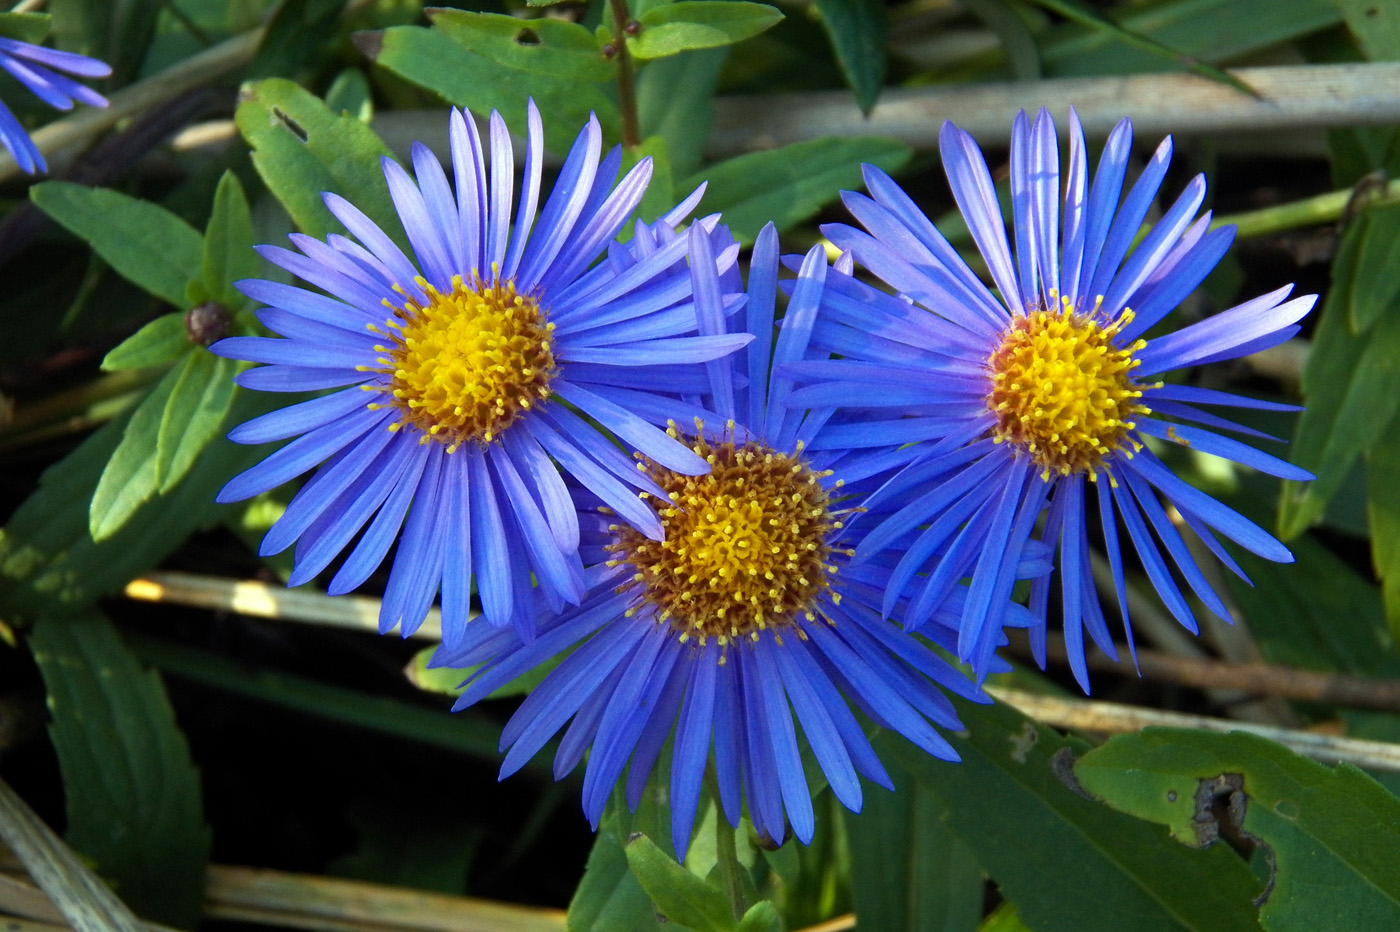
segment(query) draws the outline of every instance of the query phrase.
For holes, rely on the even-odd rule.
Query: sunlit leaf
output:
[[[218,357],[201,349],[190,353],[177,368],[179,376],[165,405],[157,437],[154,479],[158,493],[165,494],[184,478],[196,459],[223,424],[235,396],[233,377],[239,367],[235,361]]]
[[[151,321],[108,353],[101,363],[105,372],[144,368],[173,362],[192,348],[185,326],[185,311],[163,315]]]
[[[628,42],[629,51],[637,58],[642,60],[660,58],[688,50],[712,48],[734,44],[769,29],[783,18],[783,14],[772,6],[740,0],[680,0],[674,3],[653,7],[638,17],[642,27],[638,35]]]
[[[604,56],[601,42],[593,31],[577,23],[551,18],[523,19],[507,15],[440,8],[430,14],[434,28],[464,48],[508,67],[535,74],[592,82],[612,81],[617,72],[617,61]]]
[[[114,191],[52,180],[32,186],[29,195],[36,205],[61,225],[90,245],[116,272],[146,291],[178,307],[184,307],[187,283],[201,274],[202,238],[188,223],[159,205]]]
[[[1115,807],[1169,827],[1176,839],[1194,845],[1213,842],[1221,827],[1208,802],[1220,796],[1227,819],[1238,819],[1241,830],[1269,847],[1274,875],[1272,886],[1259,914],[1265,928],[1274,932],[1300,932],[1333,927],[1341,915],[1350,927],[1361,929],[1400,928],[1400,835],[1389,829],[1400,823],[1400,801],[1357,768],[1344,764],[1329,769],[1272,742],[1246,733],[1219,734],[1187,730],[1150,728],[1138,734],[1116,736],[1081,759],[1074,768],[1080,784]]]
[[[250,209],[240,182],[229,170],[222,177],[216,190],[212,212],[205,233],[201,269],[201,279],[207,294],[235,312],[247,303],[247,299],[233,286],[233,282],[255,276],[259,268],[258,255],[253,251],[254,241]]]

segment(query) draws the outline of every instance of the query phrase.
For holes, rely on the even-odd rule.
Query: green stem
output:
[[[1252,211],[1216,218],[1212,226],[1235,224],[1238,238],[1268,235],[1290,230],[1335,222],[1343,216],[1354,195],[1354,189],[1347,188],[1306,199]],[[1393,181],[1362,200],[1365,206],[1400,203],[1400,181]]]
[[[716,807],[716,844],[717,861],[722,882],[736,920],[744,916],[748,909],[742,881],[742,868],[737,855],[736,832],[724,815],[716,781],[712,770],[707,769],[706,780]]]
[[[609,0],[613,18],[614,46],[617,50],[619,103],[622,118],[623,146],[633,148],[641,143],[632,61],[628,50],[626,28],[631,19],[626,0]]]

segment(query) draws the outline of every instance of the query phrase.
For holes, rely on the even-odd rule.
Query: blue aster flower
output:
[[[1128,618],[1122,545],[1127,542],[1172,615],[1194,633],[1198,625],[1179,580],[1215,615],[1228,620],[1228,611],[1188,551],[1182,535],[1189,528],[1232,572],[1244,576],[1216,534],[1272,561],[1291,562],[1290,552],[1265,531],[1174,474],[1146,441],[1188,446],[1285,479],[1310,479],[1310,474],[1228,435],[1266,436],[1224,419],[1211,408],[1297,409],[1161,378],[1168,372],[1259,351],[1294,336],[1316,296],[1289,299],[1290,285],[1174,331],[1155,329],[1205,278],[1233,241],[1233,227],[1211,228],[1211,212],[1198,215],[1206,189],[1199,175],[1135,245],[1171,158],[1168,137],[1124,196],[1132,126],[1124,119],[1110,136],[1091,182],[1081,125],[1071,110],[1069,165],[1062,182],[1054,122],[1044,109],[1032,124],[1022,112],[1013,127],[1010,182],[1014,248],[1009,243],[990,173],[973,138],[948,122],[940,133],[941,153],[952,191],[995,287],[989,290],[891,178],[867,165],[868,196],[848,192],[844,201],[865,231],[841,224],[823,228],[833,243],[900,294],[897,298],[840,275],[829,278],[813,343],[845,358],[805,363],[795,374],[806,383],[788,402],[809,406],[861,398],[873,430],[901,428],[924,452],[879,493],[902,506],[867,534],[857,549],[858,562],[901,540],[904,548],[883,603],[887,613],[903,595],[913,599],[905,621],[918,628],[957,578],[971,577],[956,652],[984,673],[998,639],[1021,542],[1036,536],[1058,550],[1057,573],[1034,581],[1030,591],[1033,651],[1044,666],[1048,601],[1057,580],[1065,643],[1075,677],[1088,692],[1084,633],[1111,657],[1117,654],[1090,572],[1089,525],[1101,529],[1128,646],[1134,644]]]
[[[107,100],[98,93],[68,77],[63,73],[91,78],[103,78],[110,75],[111,68],[101,61],[74,53],[47,48],[15,39],[0,37],[0,65],[46,103],[58,110],[69,110],[78,102],[98,107],[107,107]],[[0,140],[24,172],[31,174],[47,171],[46,162],[36,145],[7,106],[0,101]]]
[[[906,461],[898,428],[879,437],[827,407],[811,410],[784,405],[792,385],[780,367],[805,356],[827,268],[819,247],[805,256],[778,337],[773,339],[778,260],[776,232],[769,224],[755,244],[743,314],[722,298],[728,287],[716,273],[709,251],[724,244],[722,227],[713,248],[699,229],[690,233],[700,333],[716,335],[745,328],[756,336],[746,351],[709,363],[678,390],[691,398],[670,408],[695,427],[670,429],[713,466],[708,476],[683,475],[639,453],[638,460],[664,492],[648,499],[666,531],[661,541],[641,536],[581,489],[581,527],[589,590],[577,608],[539,619],[537,640],[525,644],[513,632],[472,624],[461,646],[439,650],[433,663],[453,667],[479,666],[455,706],[470,706],[512,679],[569,651],[527,698],[504,729],[502,778],[514,772],[563,729],[553,771],[560,778],[588,755],[582,807],[595,828],[625,769],[627,803],[635,808],[668,738],[674,733],[669,789],[673,843],[683,860],[699,804],[702,776],[711,757],[724,816],[735,825],[745,805],[758,833],[781,842],[790,828],[805,844],[813,835],[815,818],[798,739],[800,731],[837,799],[855,811],[862,807],[861,777],[892,786],[850,705],[938,758],[958,759],[937,729],[962,727],[945,691],[987,702],[975,684],[921,640],[880,615],[880,602],[892,561],[850,562],[859,538],[845,522],[893,465]],[[924,630],[939,645],[954,647],[961,589]],[[1049,570],[1027,560],[1022,575]]]
[[[467,623],[473,579],[488,620],[528,628],[533,616],[532,575],[547,603],[557,610],[584,597],[578,520],[558,466],[647,535],[659,539],[662,524],[635,493],[660,491],[596,424],[680,474],[707,473],[705,460],[627,408],[629,400],[665,383],[672,368],[725,355],[748,341],[741,335],[695,335],[686,239],[671,229],[693,210],[699,191],[652,227],[639,223],[627,245],[613,242],[637,208],[651,175],[651,160],[643,160],[619,182],[620,148],[601,159],[601,131],[592,119],[579,135],[540,211],[543,136],[539,115],[531,104],[523,186],[512,224],[514,162],[507,127],[498,113],[489,118],[490,177],[473,121],[455,109],[450,116],[452,188],[434,155],[420,143],[411,152],[417,183],[392,159],[383,160],[385,177],[416,261],[346,199],[326,193],[325,204],[355,238],[290,236],[300,253],[264,245],[259,253],[321,291],[256,279],[237,283],[243,293],[264,305],[257,317],[281,338],[233,337],[210,348],[222,356],[265,364],[238,376],[243,387],[273,392],[335,391],[246,422],[228,435],[241,444],[297,438],[227,484],[218,497],[226,503],[257,495],[316,468],[261,544],[264,555],[296,544],[293,586],[316,576],[365,529],[328,586],[334,595],[360,586],[399,538],[380,618],[381,630],[415,631],[440,588],[445,641],[453,644]],[[719,259],[733,264],[735,249]]]

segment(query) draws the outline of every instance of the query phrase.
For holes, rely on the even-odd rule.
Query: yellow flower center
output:
[[[537,299],[516,292],[513,282],[494,280],[488,284],[474,274],[470,282],[454,276],[452,290],[444,294],[422,280],[418,282],[428,296],[424,304],[410,299],[379,327],[369,328],[391,339],[389,346],[378,346],[380,371],[390,376],[388,384],[380,387],[390,400],[369,405],[372,410],[392,403],[399,411],[402,419],[389,427],[392,431],[411,423],[423,432],[421,443],[431,438],[447,444],[449,454],[464,442],[488,443],[527,410],[549,398],[549,385],[558,371],[553,354],[553,323],[546,323]]]
[[[712,466],[709,475],[682,476],[643,457],[641,466],[666,493],[666,501],[650,499],[661,520],[664,540],[654,542],[630,527],[613,525],[615,540],[608,548],[614,557],[607,565],[630,564],[634,572],[618,591],[637,590],[639,602],[651,604],[684,642],[694,635],[703,647],[712,637],[722,646],[746,636],[756,641],[763,630],[782,631],[795,625],[799,615],[813,621],[817,597],[831,588],[830,535],[842,526],[819,479],[831,474],[814,472],[798,457],[779,453],[758,442],[711,444],[700,436],[687,443]]]
[[[1094,480],[1107,455],[1125,446],[1141,449],[1130,437],[1136,415],[1150,412],[1137,402],[1143,393],[1130,375],[1141,362],[1132,355],[1146,345],[1141,339],[1121,349],[1115,346],[1112,338],[1134,317],[1127,308],[1117,320],[1105,327],[1093,315],[1079,315],[1065,298],[1059,311],[1036,309],[1012,321],[987,363],[992,384],[987,403],[997,419],[992,436],[997,443],[1012,442],[1042,467],[1042,479],[1084,471]]]

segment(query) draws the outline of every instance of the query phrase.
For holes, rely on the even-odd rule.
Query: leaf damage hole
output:
[[[1026,763],[1027,757],[1038,741],[1038,733],[1033,723],[1025,722],[1019,734],[1007,736],[1012,748],[1009,753],[1012,760],[1020,764]]]
[[[1068,747],[1062,747],[1049,758],[1049,766],[1052,773],[1057,779],[1077,795],[1091,800],[1097,799],[1082,786],[1075,775],[1074,768],[1076,757],[1072,749]]]
[[[527,27],[520,30],[516,35],[514,39],[517,44],[530,47],[538,46],[542,44],[542,40],[537,32]]]
[[[296,136],[304,144],[308,142],[309,138],[309,134],[299,123],[278,107],[274,106],[271,109],[274,119],[278,121]]]
[[[1222,839],[1247,861],[1256,849],[1261,850],[1267,869],[1267,880],[1263,889],[1253,902],[1256,907],[1264,905],[1272,892],[1276,879],[1276,859],[1273,849],[1259,837],[1250,833],[1243,828],[1248,802],[1242,773],[1222,773],[1212,777],[1199,779],[1195,796],[1195,808],[1193,820],[1199,847],[1204,848]]]

